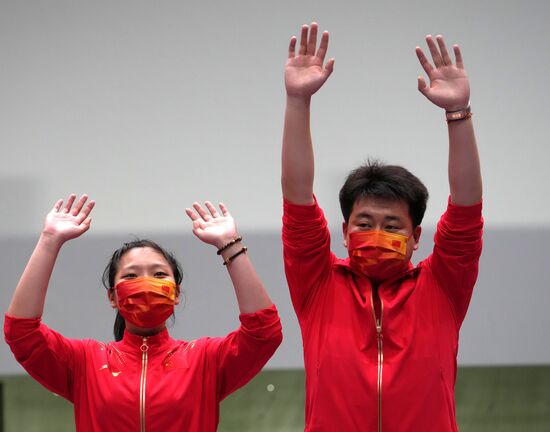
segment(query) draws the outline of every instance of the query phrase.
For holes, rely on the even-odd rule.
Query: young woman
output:
[[[44,325],[41,320],[48,285],[58,253],[65,242],[78,237],[89,229],[91,221],[90,215],[95,203],[85,195],[78,200],[72,194],[65,205],[60,199],[47,216],[41,236],[17,286],[5,318],[5,337],[19,363],[39,382],[51,391],[74,403],[76,431],[216,431],[219,418],[219,402],[226,396],[242,386],[257,374],[282,341],[281,327],[278,314],[249,260],[233,219],[225,206],[220,204],[221,215],[209,201],[203,206],[197,203],[185,211],[192,221],[194,234],[204,242],[216,246],[232,280],[240,310],[241,328],[222,338],[203,338],[188,342],[171,339],[165,324],[179,300],[179,286],[182,275],[177,260],[154,242],[142,240],[127,243],[114,253],[104,275],[112,308],[118,309],[114,342],[104,343],[91,340],[75,340],[66,338]]]

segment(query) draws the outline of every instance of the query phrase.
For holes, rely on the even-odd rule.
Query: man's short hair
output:
[[[384,164],[378,161],[370,161],[350,172],[339,194],[340,206],[345,221],[347,224],[354,205],[361,198],[373,198],[394,201],[403,201],[407,203],[414,229],[421,224],[426,209],[428,197],[428,191],[424,184],[414,175],[409,171],[401,166]]]

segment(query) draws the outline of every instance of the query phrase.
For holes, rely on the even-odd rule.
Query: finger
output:
[[[297,40],[295,36],[292,36],[289,45],[288,54],[288,58],[294,58],[295,56],[295,49]]]
[[[230,216],[229,210],[228,209],[225,205],[224,203],[220,202],[219,205],[220,208],[224,217],[226,217]]]
[[[426,37],[426,41],[432,57],[434,64],[436,67],[440,67],[444,65],[442,58],[434,41],[432,36],[431,35],[427,35]]]
[[[436,38],[437,43],[439,47],[439,49],[441,53],[442,59],[445,65],[452,65],[452,61],[447,50],[444,39],[442,35],[437,35]]]
[[[63,203],[63,201],[64,200],[60,199],[54,204],[52,211],[59,212],[60,209]]]
[[[76,198],[76,196],[75,194],[71,194],[68,199],[64,209],[63,211],[66,213],[69,213],[72,206]]]
[[[95,201],[93,200],[91,200],[84,208],[79,214],[78,217],[79,222],[82,223],[82,221],[88,218],[88,217],[95,205]]]
[[[317,42],[318,24],[314,22],[312,22],[310,28],[306,54],[311,55],[315,55],[315,53]]]
[[[197,202],[193,203],[193,205],[194,208],[201,218],[205,221],[209,220],[211,217],[205,209]]]
[[[87,201],[88,197],[85,193],[78,201],[74,208],[71,210],[71,214],[74,216],[78,215],[80,211],[81,211],[86,201]]]
[[[428,86],[427,86],[426,82],[422,76],[419,76],[418,79],[418,89],[422,94],[426,95],[428,90]]]
[[[324,67],[326,74],[327,79],[333,71],[334,65],[334,58],[332,58],[328,60]]]
[[[456,64],[457,67],[461,69],[465,68],[464,67],[463,60],[460,48],[458,45],[454,45],[453,48],[455,56]]]
[[[301,29],[300,43],[299,54],[301,55],[305,55],[307,51],[307,42],[308,30],[308,26],[304,24]]]
[[[323,63],[328,47],[329,39],[329,35],[328,31],[324,31],[321,37],[321,40],[319,48],[317,52],[317,56]]]
[[[188,208],[186,208],[185,211],[188,216],[192,221],[196,221],[199,217],[192,209]]]
[[[433,69],[433,66],[432,66],[427,58],[421,48],[417,46],[416,49],[416,54],[422,67],[429,77]]]
[[[216,209],[212,204],[211,202],[207,201],[206,200],[205,205],[210,212],[211,216],[215,218],[219,217],[219,214]]]

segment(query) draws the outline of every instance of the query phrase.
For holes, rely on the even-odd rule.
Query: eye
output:
[[[120,278],[123,279],[132,279],[137,277],[138,276],[134,273],[128,273],[124,275]]]
[[[159,271],[154,274],[155,279],[156,278],[162,278],[169,277],[168,273],[167,273],[163,271]]]
[[[392,225],[389,225],[385,227],[386,232],[387,231],[394,232],[399,230],[400,228],[400,227]]]
[[[365,230],[371,229],[371,225],[368,223],[361,223],[357,224],[357,226],[358,227]]]

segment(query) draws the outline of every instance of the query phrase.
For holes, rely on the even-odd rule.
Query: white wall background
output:
[[[334,75],[314,99],[313,127],[317,161],[315,190],[333,227],[340,224],[337,194],[347,172],[370,156],[406,166],[424,181],[432,193],[424,226],[433,226],[444,208],[448,193],[446,177],[446,126],[442,114],[416,91],[416,77],[422,72],[413,51],[427,33],[443,33],[449,43],[460,43],[472,84],[472,105],[484,171],[486,228],[500,235],[499,252],[508,264],[493,263],[494,270],[509,269],[512,280],[521,282],[527,270],[538,289],[524,295],[517,283],[504,288],[486,275],[489,297],[473,306],[471,328],[490,328],[476,343],[475,352],[487,337],[498,346],[469,360],[473,362],[550,362],[550,338],[544,339],[550,296],[542,259],[548,251],[538,251],[520,234],[507,242],[507,234],[550,230],[550,203],[546,189],[549,183],[550,55],[550,3],[544,0],[431,1],[235,1],[76,1],[0,0],[0,240],[4,243],[2,259],[11,262],[10,239],[28,239],[38,235],[44,216],[55,200],[72,192],[90,194],[97,202],[89,241],[107,238],[127,239],[129,234],[189,233],[183,209],[195,200],[226,201],[244,233],[276,233],[281,223],[280,146],[284,99],[283,71],[289,37],[298,33],[301,24],[316,20],[332,33],[329,55],[336,58]],[[539,330],[536,336],[517,329],[518,337],[533,338],[538,345],[519,357],[507,352],[511,340],[498,330],[515,328],[519,305],[521,324]],[[0,298],[3,310],[27,256],[23,254],[7,268]],[[84,306],[51,297],[48,301],[64,310]],[[517,254],[541,266],[515,267],[512,255]],[[501,315],[485,320],[497,293]],[[183,255],[194,256],[201,247],[189,240]],[[97,250],[102,262],[117,244],[108,250]],[[98,274],[96,279],[81,280],[81,285],[97,285]],[[83,326],[95,316],[82,314]],[[69,319],[61,328],[75,326]]]

